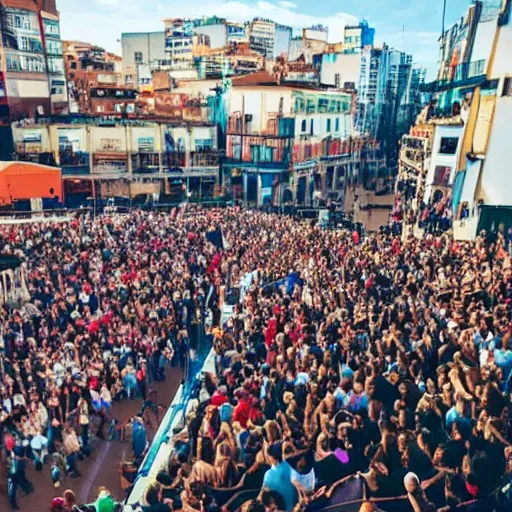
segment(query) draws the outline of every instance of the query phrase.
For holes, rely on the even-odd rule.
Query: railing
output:
[[[83,152],[79,152],[59,151],[59,160],[63,175],[86,174],[90,174],[90,157],[88,153]]]
[[[190,166],[195,167],[214,167],[219,165],[219,156],[218,152],[212,151],[198,151],[190,153]]]
[[[36,163],[43,165],[52,166],[57,166],[53,153],[49,152],[15,152],[13,155],[13,160],[18,161]]]
[[[186,152],[182,151],[173,152],[165,152],[163,155],[163,164],[164,168],[169,169],[181,168],[186,166]]]
[[[148,173],[159,172],[160,168],[160,154],[153,152],[149,152],[147,153],[136,153],[131,155],[132,165],[132,171],[135,173]]]
[[[124,152],[102,152],[93,154],[93,173],[97,174],[106,173],[123,173],[128,171],[128,155]]]
[[[485,74],[485,66],[486,62],[485,58],[480,60],[476,61],[470,63],[469,65],[468,78]]]
[[[287,139],[277,138],[267,138],[249,135],[245,136],[228,135],[227,139],[226,160],[231,163],[248,163],[265,166],[288,166],[290,159],[290,144]]]

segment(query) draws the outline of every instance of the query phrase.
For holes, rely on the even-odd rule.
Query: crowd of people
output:
[[[512,264],[504,239],[480,237],[473,243],[454,242],[446,232],[404,242],[392,232],[364,236],[344,230],[329,230],[289,217],[230,208],[223,210],[191,210],[178,220],[168,214],[134,212],[122,217],[79,218],[66,225],[16,227],[3,231],[2,252],[18,254],[26,260],[32,304],[19,309],[3,308],[3,444],[10,462],[11,504],[16,507],[16,486],[30,493],[23,466],[30,461],[45,467],[47,457],[37,458],[39,444],[55,459],[60,452],[67,458],[63,470],[76,475],[78,456],[87,456],[90,416],[98,416],[98,436],[112,400],[142,395],[146,401],[138,421],[151,441],[161,413],[150,390],[152,381],[164,378],[166,364],[181,364],[189,348],[189,334],[195,317],[204,320],[214,338],[216,372],[201,375],[183,431],[175,436],[173,455],[146,490],[142,505],[143,512],[212,512],[222,507],[262,512],[324,509],[351,478],[363,483],[362,510],[378,510],[370,499],[407,496],[415,511],[454,510],[462,503],[473,502],[487,510],[511,506],[512,470],[512,417],[509,413],[512,369],[511,334]],[[222,297],[241,282],[245,283],[232,315],[223,323]],[[212,229],[221,229],[224,241],[217,247],[204,235]]]

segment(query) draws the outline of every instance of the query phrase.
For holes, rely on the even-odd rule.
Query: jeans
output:
[[[66,468],[68,473],[77,473],[77,468],[76,463],[77,459],[77,455],[78,454],[74,453],[66,456],[66,464],[67,468]]]
[[[87,424],[85,425],[81,425],[81,431],[82,449],[85,454],[89,454],[89,425]]]
[[[12,509],[17,511],[19,507],[18,507],[16,499],[17,485],[16,479],[14,475],[10,475],[7,480],[7,485],[8,499]]]

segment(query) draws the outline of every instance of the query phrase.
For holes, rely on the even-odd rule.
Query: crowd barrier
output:
[[[174,447],[173,440],[173,435],[176,430],[183,427],[185,419],[190,409],[191,391],[197,383],[199,376],[202,372],[215,373],[215,354],[210,342],[206,341],[199,346],[194,360],[190,360],[188,374],[178,389],[174,398],[166,413],[141,465],[134,483],[126,501],[126,505],[134,505],[141,502],[148,484],[155,479],[159,471],[165,468]]]

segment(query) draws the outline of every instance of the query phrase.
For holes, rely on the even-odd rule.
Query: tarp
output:
[[[61,202],[63,198],[61,173],[60,169],[33,163],[23,162],[0,162],[0,206],[7,206],[18,200],[29,200],[33,198],[53,198],[57,197]]]
[[[485,154],[487,151],[490,129],[491,128],[495,105],[496,100],[496,96],[487,95],[489,96],[480,95],[480,106],[476,123],[473,141],[473,152],[479,154]]]
[[[480,175],[482,161],[478,160],[472,161],[468,160],[467,165],[466,174],[463,187],[462,188],[460,200],[462,202],[467,202],[470,209],[473,207],[475,196],[476,189]]]
[[[465,180],[466,171],[462,170],[457,173],[455,177],[454,183],[452,189],[452,210],[454,215],[456,215],[459,206],[464,184]]]
[[[0,271],[9,270],[13,270],[17,268],[22,264],[21,260],[18,256],[12,255],[0,255]]]

